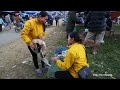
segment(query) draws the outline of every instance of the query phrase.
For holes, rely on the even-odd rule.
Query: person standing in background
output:
[[[76,11],[70,11],[69,10],[68,15],[66,26],[67,37],[68,39],[68,35],[72,32],[73,32],[75,25],[75,23],[79,24],[80,22],[81,21],[77,18],[76,13]]]
[[[7,24],[7,26],[11,27],[10,23],[11,25],[11,21],[10,16],[8,13],[5,17],[5,21]]]
[[[4,25],[5,27],[5,23],[2,18],[2,15],[0,15],[0,32],[2,32],[2,25]]]
[[[89,40],[93,39],[95,36],[95,41],[92,51],[92,52],[94,56],[97,52],[97,50],[100,46],[101,41],[102,41],[105,34],[105,31],[107,26],[106,21],[106,17],[108,19],[110,16],[110,12],[106,11],[89,11],[86,17],[85,24],[84,26],[86,27],[84,28],[88,28],[88,32],[83,43],[86,47],[86,43],[87,44]]]
[[[59,26],[59,20],[60,18],[58,14],[56,17],[55,15],[56,26]]]

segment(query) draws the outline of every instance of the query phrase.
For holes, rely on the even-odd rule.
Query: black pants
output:
[[[59,79],[74,79],[74,78],[70,73],[69,71],[59,71],[55,72],[55,77]]]
[[[29,51],[31,52],[34,64],[34,65],[37,70],[39,67],[38,62],[38,58],[36,53],[32,51],[33,50],[29,47],[31,46],[28,46]],[[42,68],[46,67],[45,66],[45,63],[41,60]]]
[[[56,26],[59,26],[59,22],[60,21],[56,20]]]
[[[0,32],[2,32],[2,24],[0,24]]]

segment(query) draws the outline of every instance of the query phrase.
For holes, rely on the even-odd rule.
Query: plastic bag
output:
[[[48,70],[47,75],[48,78],[55,78],[54,74],[55,74],[56,71],[62,71],[62,69],[61,69],[57,66],[55,62],[51,61],[51,66]],[[54,51],[54,55],[59,57],[60,60],[64,60],[65,54],[66,56],[67,49],[64,47],[61,46],[59,47]]]

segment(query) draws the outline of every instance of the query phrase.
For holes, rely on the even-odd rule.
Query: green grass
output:
[[[105,43],[101,45],[101,46],[98,51],[98,52],[95,57],[91,54],[91,49],[89,48],[87,48],[88,57],[88,61],[90,66],[95,77],[93,78],[98,79],[119,79],[120,77],[120,40],[119,42],[120,38],[120,35],[117,33],[113,38],[112,36],[108,38],[109,37],[105,37],[104,42],[105,40]],[[117,24],[113,25],[112,29],[113,29],[118,32],[120,33],[120,25],[115,25]],[[99,76],[95,76],[96,74]]]
[[[101,45],[102,46],[98,49],[98,53],[97,53],[94,58],[93,54],[91,54],[91,50],[92,52],[91,48],[87,48],[88,63],[89,63],[91,69],[94,76],[93,79],[119,79],[120,77],[120,40],[119,42],[120,38],[120,35],[118,34],[117,33],[114,37],[112,36],[108,37],[110,38],[106,37],[105,36],[104,42],[105,40],[105,43]],[[61,46],[59,45],[65,46],[67,42],[66,39],[67,38],[60,37],[62,38],[58,40],[55,45],[57,46]],[[119,31],[120,33],[119,28],[120,30],[120,25],[114,25],[113,27],[114,29]],[[65,36],[65,34],[62,35]],[[99,76],[96,76],[97,75]]]
[[[120,78],[120,72],[119,74],[120,70],[120,40],[119,42],[120,38],[120,35],[115,35],[115,37],[113,37],[107,38],[107,37],[103,40],[105,40],[105,43],[102,45],[101,46],[99,49],[99,50],[95,57],[92,55],[90,51],[91,51],[89,47],[87,50],[88,54],[88,61],[92,70],[93,74],[99,74],[97,75],[102,74],[104,75],[102,76],[98,76],[95,78],[102,79],[116,79]],[[106,74],[111,74],[111,75],[107,77],[108,76],[104,76],[106,72]]]
[[[120,24],[113,24],[112,29],[118,31],[120,31]]]

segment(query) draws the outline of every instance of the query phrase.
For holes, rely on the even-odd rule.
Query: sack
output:
[[[64,71],[58,67],[55,62],[51,61],[51,66],[48,70],[46,76],[49,78],[55,78],[55,72],[60,71]]]
[[[51,66],[48,70],[47,75],[48,78],[55,78],[55,72],[60,71],[64,71],[58,67],[55,62],[51,61]],[[56,54],[59,58],[59,59],[63,61],[64,57],[64,56],[66,53],[67,48],[66,48],[62,46],[58,46],[60,47],[56,47],[58,48],[56,49],[51,53],[56,56]]]
[[[91,69],[88,67],[83,67],[83,68],[79,70],[78,74],[80,78],[84,79],[88,79],[91,75],[92,77]]]
[[[54,54],[58,54],[56,55],[61,54],[62,54],[62,52],[67,50],[68,49],[62,46],[60,46],[55,50]]]

